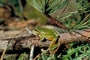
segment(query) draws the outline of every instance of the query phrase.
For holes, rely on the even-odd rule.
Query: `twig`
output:
[[[3,60],[5,53],[7,49],[6,45],[5,48],[1,56],[0,60]]]
[[[36,46],[32,45],[31,48],[29,60],[33,60],[34,49],[35,47]]]
[[[26,29],[31,36],[33,34],[27,27]]]
[[[33,60],[34,48],[36,47],[33,45],[32,44],[31,49],[29,59],[29,60]],[[26,29],[29,33],[31,36],[33,34],[27,27]]]
[[[68,30],[68,28],[66,27],[60,22],[55,19],[49,15],[45,14],[54,24],[61,28],[65,30]]]

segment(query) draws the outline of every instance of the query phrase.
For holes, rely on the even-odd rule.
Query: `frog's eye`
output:
[[[35,29],[35,31],[40,33],[39,30]]]
[[[33,30],[37,31],[39,30],[35,29]]]

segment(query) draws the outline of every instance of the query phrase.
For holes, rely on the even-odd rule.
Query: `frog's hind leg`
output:
[[[51,43],[50,44],[49,49],[48,47],[49,51],[52,51],[54,53],[59,49],[60,45],[60,43],[58,43],[59,38],[58,40],[59,36],[60,37],[59,35],[57,39],[53,39]]]
[[[51,48],[50,46],[49,53],[52,54],[53,54],[57,52],[60,46],[60,44],[54,44]]]
[[[59,37],[61,36],[58,36],[58,37],[52,40],[50,44],[49,49],[52,50],[56,49],[60,44],[59,42],[58,44]]]

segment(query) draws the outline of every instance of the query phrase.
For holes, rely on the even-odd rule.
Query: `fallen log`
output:
[[[13,51],[14,50],[21,50],[25,48],[31,49],[30,48],[30,46],[33,44],[35,44],[35,46],[40,47],[48,47],[50,43],[50,41],[45,40],[47,41],[42,41],[38,40],[40,39],[37,35],[33,35],[31,36],[23,36],[15,38],[9,38],[0,40],[0,52],[4,52],[3,51],[5,48],[5,46],[8,46],[7,52],[9,50]],[[58,43],[62,44],[66,44],[74,42],[86,41],[86,42],[90,41],[90,29],[85,29],[87,30],[78,30],[74,32],[69,32],[71,33],[67,32],[69,33],[64,33],[60,34],[60,37],[58,39]]]

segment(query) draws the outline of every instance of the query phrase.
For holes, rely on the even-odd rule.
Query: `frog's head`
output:
[[[39,26],[36,26],[35,29],[35,31],[39,32],[41,29]]]
[[[34,30],[34,31],[36,34],[40,34],[41,28],[42,27],[36,26]]]

